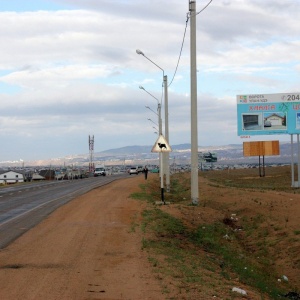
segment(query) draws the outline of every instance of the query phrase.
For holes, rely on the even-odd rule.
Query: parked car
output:
[[[138,166],[137,169],[139,173],[143,172],[144,169],[143,166]]]
[[[138,173],[138,168],[136,167],[131,167],[129,171],[129,175],[134,174],[138,175],[139,171]]]

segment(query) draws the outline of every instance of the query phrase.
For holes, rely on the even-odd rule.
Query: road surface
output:
[[[146,251],[141,250],[142,233],[132,225],[138,222],[145,205],[144,202],[135,200],[129,197],[134,192],[139,191],[139,186],[144,180],[144,176],[140,175],[132,177],[127,175],[126,179],[115,181],[82,195],[60,207],[36,226],[24,234],[4,249],[0,250],[0,299],[11,300],[79,300],[90,299],[115,300],[119,299],[126,300],[157,300],[166,299],[166,296],[162,294],[160,285],[150,267]]]
[[[102,177],[96,177],[74,180],[57,181],[43,182],[27,183],[20,185],[13,185],[1,188],[0,191],[0,248],[4,248],[11,242],[26,231],[38,223],[56,209],[71,200],[95,188],[102,186],[120,178],[124,178],[125,174]]]

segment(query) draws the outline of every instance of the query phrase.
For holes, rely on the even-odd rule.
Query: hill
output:
[[[158,153],[151,153],[152,146],[148,145],[138,146],[140,145],[133,145],[119,148],[105,150],[103,151],[94,153],[94,163],[117,164],[121,165],[130,164],[135,164],[139,163],[144,164],[158,164]],[[218,159],[218,163],[223,164],[258,164],[258,157],[243,157],[243,144],[228,144],[228,145],[214,146],[199,146],[199,152],[211,152],[216,153]],[[43,160],[26,161],[26,166],[59,166],[68,165],[87,166],[89,162],[89,156],[88,152],[83,154],[76,154],[58,158],[51,158]],[[190,164],[191,145],[188,143],[183,144],[172,145],[172,151],[170,154],[170,159],[172,159],[172,163],[181,164]],[[266,157],[265,163],[290,163],[291,159],[291,144],[286,142],[280,144],[280,155],[270,157]],[[16,166],[20,167],[21,161],[5,161],[0,163],[0,167],[8,166],[12,167]],[[296,144],[294,147],[294,154],[297,150]]]

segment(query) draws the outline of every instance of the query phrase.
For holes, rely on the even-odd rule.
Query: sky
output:
[[[32,160],[64,157],[69,155],[89,153],[89,136],[94,136],[94,152],[134,145],[154,145],[157,138],[157,104],[163,97],[162,90],[163,75],[168,75],[169,145],[191,143],[190,56],[190,39],[189,0],[183,0],[27,0],[0,0],[1,41],[0,54],[0,161]],[[234,144],[241,144],[245,141],[266,140],[290,141],[289,135],[271,136],[255,136],[245,139],[237,136],[237,111],[236,94],[263,94],[299,92],[300,72],[300,0],[214,0],[202,11],[210,0],[196,0],[196,6],[198,11],[196,32],[197,54],[198,143],[200,147]],[[162,116],[164,129],[164,101],[162,101]],[[138,48],[147,56],[136,54]]]

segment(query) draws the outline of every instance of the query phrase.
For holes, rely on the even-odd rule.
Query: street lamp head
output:
[[[149,92],[142,86],[139,86],[139,88],[143,90],[147,93],[152,97],[155,99],[156,99],[156,100],[158,103],[159,105],[159,99],[158,99]]]
[[[138,55],[143,55],[144,57],[144,54],[141,50],[137,49],[136,52]]]

